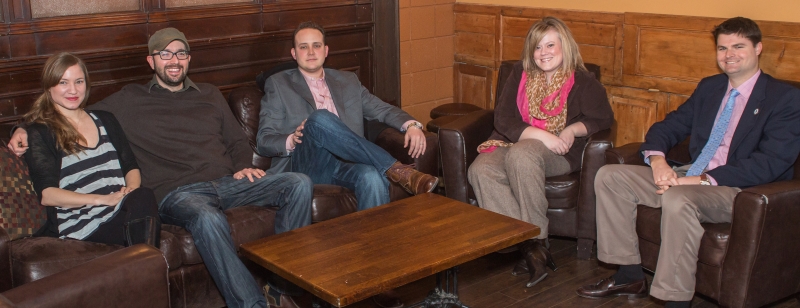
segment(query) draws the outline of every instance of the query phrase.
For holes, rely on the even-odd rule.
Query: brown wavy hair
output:
[[[48,126],[53,133],[59,148],[64,151],[70,154],[77,154],[83,150],[79,145],[81,142],[86,143],[85,139],[66,118],[57,110],[55,101],[52,98],[49,90],[59,84],[66,70],[77,64],[82,70],[84,74],[84,82],[86,86],[85,94],[84,98],[79,107],[82,108],[86,106],[89,97],[90,87],[90,83],[88,71],[85,64],[81,59],[74,55],[66,52],[64,52],[51,56],[46,62],[43,69],[41,82],[43,93],[37,98],[29,112],[24,115],[24,120],[29,123],[40,123]]]
[[[523,68],[529,74],[535,73],[542,70],[535,64],[534,57],[537,45],[546,34],[551,29],[556,31],[562,44],[562,50],[563,58],[562,67],[568,75],[577,70],[586,71],[578,46],[571,32],[564,22],[556,17],[548,16],[539,21],[531,26],[526,37],[523,48],[522,55]]]

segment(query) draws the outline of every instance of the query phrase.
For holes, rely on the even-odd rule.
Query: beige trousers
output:
[[[636,230],[636,218],[637,204],[662,209],[661,234],[661,243],[657,266],[649,294],[665,301],[688,301],[693,298],[695,287],[695,280],[700,242],[704,232],[701,223],[722,223],[731,221],[733,201],[740,189],[734,187],[691,185],[673,186],[662,195],[655,194],[657,188],[653,182],[652,168],[644,166],[616,165],[607,165],[600,169],[596,177],[595,188],[597,196],[597,236],[598,258],[605,263],[627,265],[641,263]],[[689,166],[684,166],[678,173],[685,173]]]
[[[469,168],[468,175],[469,181],[473,188],[480,207],[507,216],[528,222],[540,227],[541,233],[537,238],[547,238],[549,221],[546,216],[548,205],[545,195],[545,177],[567,174],[570,170],[569,162],[563,157],[552,152],[540,140],[523,140],[507,148],[499,147],[493,152],[480,154]]]

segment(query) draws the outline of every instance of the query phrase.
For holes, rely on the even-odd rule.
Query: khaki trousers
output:
[[[468,177],[476,196],[479,206],[485,209],[530,223],[540,227],[542,233],[536,238],[547,239],[549,221],[546,216],[548,206],[548,202],[545,196],[545,177],[565,174],[570,171],[569,162],[563,157],[552,152],[540,140],[523,140],[510,147],[499,147],[491,153],[483,153],[479,155],[469,168]]]
[[[704,232],[701,223],[722,223],[731,221],[733,201],[740,189],[732,187],[716,186],[686,185],[670,187],[663,195],[656,194],[657,187],[653,182],[652,170],[647,166],[607,165],[600,169],[596,177],[595,188],[597,196],[597,235],[598,259],[607,263],[624,265],[641,264],[636,227],[636,218],[637,204],[662,209],[661,234],[661,243],[657,266],[649,294],[665,301],[688,301],[693,298],[695,287],[695,280],[700,242]],[[689,167],[685,166],[676,172],[684,172]]]

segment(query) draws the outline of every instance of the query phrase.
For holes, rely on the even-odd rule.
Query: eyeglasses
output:
[[[157,55],[163,60],[172,60],[174,54],[179,60],[183,60],[188,59],[189,55],[189,51],[182,50],[175,52],[168,51],[166,50],[162,50],[162,51],[155,53],[151,54],[151,56],[155,56]]]

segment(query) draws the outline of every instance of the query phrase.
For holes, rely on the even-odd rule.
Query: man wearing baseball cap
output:
[[[147,61],[156,74],[147,84],[131,84],[88,108],[112,112],[119,121],[131,145],[142,172],[142,185],[153,188],[159,203],[159,212],[163,222],[185,228],[192,234],[196,247],[228,307],[266,307],[265,297],[252,276],[238,257],[231,237],[224,210],[245,205],[278,207],[274,232],[281,233],[310,224],[313,184],[307,176],[297,173],[266,174],[263,170],[251,168],[252,152],[245,135],[237,123],[220,91],[213,85],[193,82],[186,76],[191,58],[188,41],[183,33],[174,28],[165,28],[154,33],[149,39]],[[24,129],[16,129],[9,145],[19,155],[26,150],[27,136]]]

